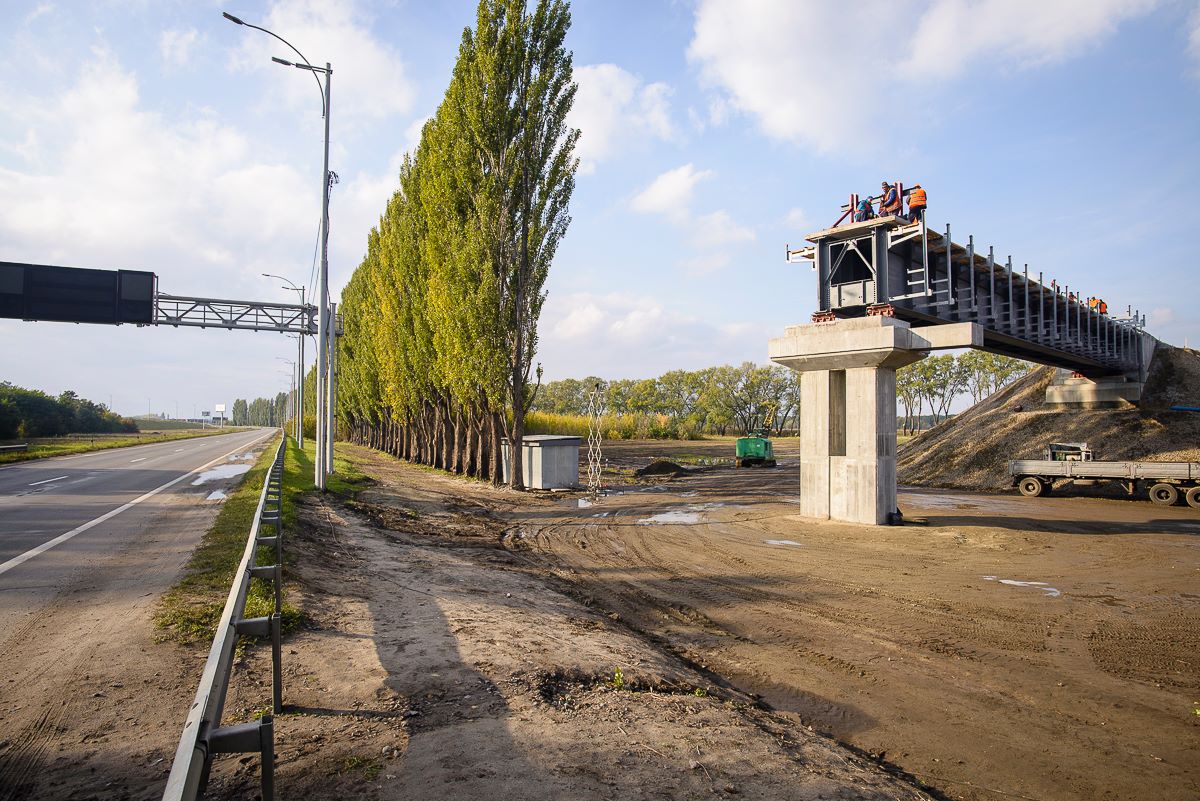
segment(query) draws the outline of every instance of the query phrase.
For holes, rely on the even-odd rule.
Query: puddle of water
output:
[[[612,512],[602,512],[600,513],[594,514],[590,517],[597,518],[604,518],[609,516]]]
[[[689,505],[683,509],[671,510],[640,519],[636,522],[643,525],[660,524],[693,524],[701,522],[702,518],[699,512],[720,508],[737,509],[742,507],[736,504],[730,504],[726,502],[712,502],[706,503]]]
[[[1058,597],[1062,595],[1061,591],[1056,588],[1049,586],[1047,582],[1033,581],[1025,581],[1009,579],[1001,579],[996,576],[982,576],[983,579],[989,581],[997,581],[1002,584],[1019,587],[1032,587],[1041,589],[1046,597]]]
[[[248,464],[222,464],[205,471],[197,476],[195,480],[190,485],[197,486],[213,481],[231,478],[241,475],[247,472],[251,469],[252,465]]]
[[[206,500],[222,500],[228,498],[225,492],[221,490],[215,490],[206,497]]]
[[[801,544],[797,542],[790,540],[764,540],[765,544],[772,545],[781,545],[800,546]]]
[[[638,520],[637,523],[641,525],[682,524],[695,524],[700,522],[702,516],[698,513],[689,511],[675,510],[652,515]]]
[[[690,491],[686,492],[680,494],[680,497],[685,498],[699,497],[699,491]]]
[[[592,501],[586,499],[580,498],[578,501],[578,508],[589,508],[594,505]]]

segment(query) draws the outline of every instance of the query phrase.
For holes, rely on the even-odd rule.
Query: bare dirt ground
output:
[[[585,509],[558,508],[526,517],[516,540],[532,562],[543,561],[605,608],[747,692],[757,693],[774,709],[902,768],[953,799],[1186,799],[1200,795],[1200,549],[1200,515],[1185,507],[1165,509],[1143,502],[1085,498],[1036,499],[933,491],[901,492],[900,505],[907,515],[927,516],[930,525],[880,528],[820,523],[795,516],[797,477],[794,443],[776,441],[783,461],[775,471],[719,468],[609,497]],[[654,454],[721,452],[727,443],[617,444],[607,450],[617,465],[643,463]]]
[[[380,482],[347,508],[315,499],[301,511],[305,524],[289,543],[301,600],[313,623],[284,647],[286,714],[276,718],[277,783],[283,798],[471,799],[674,799],[718,796],[764,799],[928,799],[918,788],[799,724],[763,710],[751,698],[631,631],[619,619],[558,590],[559,583],[534,561],[503,547],[504,519],[560,512],[555,503],[405,465],[361,448],[345,450]],[[250,718],[269,696],[269,661],[252,651],[239,667],[228,709],[234,717]],[[250,797],[258,777],[256,760],[223,758],[214,767],[210,798]]]
[[[753,798],[1190,799],[1200,794],[1200,556],[1200,516],[1185,507],[1165,509],[1144,502],[914,490],[901,492],[901,508],[929,525],[883,528],[820,523],[796,516],[796,443],[779,439],[780,468],[738,471],[724,464],[733,442],[608,444],[613,492],[589,507],[579,493],[522,495],[400,463],[362,448],[344,448],[376,482],[348,506],[310,498],[288,545],[293,595],[310,615],[309,625],[284,642],[285,712],[276,719],[277,784],[282,798],[553,799],[743,797]],[[0,762],[7,767],[0,798],[158,798],[205,650],[154,642],[147,618],[155,597],[134,580],[121,580],[63,595],[0,644]],[[236,666],[225,722],[251,719],[269,704],[269,654],[251,646]],[[258,782],[257,756],[221,756],[214,765],[209,798],[252,798]],[[718,465],[676,478],[635,482],[631,473],[657,456]],[[177,543],[166,543],[147,574],[168,584],[182,562]]]

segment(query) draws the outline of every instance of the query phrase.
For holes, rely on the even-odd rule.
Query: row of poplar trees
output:
[[[418,147],[403,160],[398,187],[368,239],[367,254],[342,293],[344,332],[339,344],[338,416],[344,434],[354,441],[411,461],[500,482],[503,444],[507,438],[514,457],[520,452],[525,416],[534,395],[531,379],[547,271],[570,221],[568,209],[578,162],[574,152],[579,133],[565,124],[577,89],[572,80],[572,55],[563,45],[571,19],[566,1],[540,0],[532,10],[524,0],[480,0],[475,30],[465,29],[450,84],[435,116],[425,124]],[[522,459],[512,458],[509,481],[513,487],[523,488]]]

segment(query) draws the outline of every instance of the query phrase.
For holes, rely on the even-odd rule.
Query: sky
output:
[[[922,184],[929,191],[929,224],[966,236],[1118,310],[1140,309],[1152,333],[1171,344],[1200,344],[1200,280],[1191,242],[1200,173],[1200,3],[1190,0],[868,0],[851,4],[812,0],[575,0],[568,42],[579,89],[570,122],[582,131],[571,224],[547,280],[538,357],[546,380],[574,377],[634,378],[725,363],[766,362],[767,341],[815,310],[816,280],[808,265],[785,263],[786,247],[833,223],[849,192],[872,193],[883,179]],[[296,297],[268,272],[311,288],[320,211],[323,124],[319,88],[311,75],[270,61],[293,54],[268,36],[222,19],[223,10],[282,35],[315,64],[332,63],[331,167],[341,178],[331,197],[330,283],[335,299],[364,253],[369,231],[397,186],[398,166],[445,92],[463,28],[474,23],[475,2],[407,0],[55,0],[0,0],[0,261],[154,271],[162,293],[291,303]],[[0,379],[55,394],[69,389],[127,414],[183,415],[287,389],[296,342],[279,333],[0,321]]]

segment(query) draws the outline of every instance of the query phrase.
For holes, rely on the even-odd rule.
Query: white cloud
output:
[[[738,224],[724,209],[698,215],[692,212],[692,200],[696,184],[715,175],[709,170],[697,171],[693,164],[689,163],[661,174],[633,198],[631,205],[635,211],[663,216],[673,225],[685,232],[688,246],[695,254],[678,265],[689,273],[697,274],[714,272],[728,265],[732,258],[724,248],[744,242],[753,241],[756,237],[754,230]]]
[[[578,87],[574,104],[567,120],[568,124],[580,130],[581,134],[576,152],[581,161],[580,170],[584,174],[593,172],[596,164],[637,138],[651,137],[661,140],[670,140],[677,134],[671,120],[669,99],[672,91],[667,84],[660,82],[646,84],[638,77],[613,64],[582,65],[573,70]]]
[[[200,38],[197,29],[192,28],[185,31],[177,30],[164,30],[160,36],[160,52],[164,62],[177,66],[183,66],[189,61],[192,48]]]
[[[659,175],[644,189],[634,197],[631,204],[633,209],[643,213],[662,214],[675,221],[686,221],[690,215],[690,206],[695,186],[701,181],[711,177],[713,173],[707,170],[697,171],[693,164],[689,163]]]
[[[1168,326],[1174,323],[1176,319],[1173,309],[1168,307],[1160,307],[1152,310],[1148,315],[1150,327],[1157,327]]]
[[[770,328],[749,322],[714,324],[654,297],[622,293],[597,294],[575,293],[560,296],[552,294],[547,301],[543,316],[542,329],[553,334],[541,338],[538,359],[550,364],[588,365],[586,372],[612,378],[655,376],[671,369],[697,369],[716,364],[766,360],[766,342],[773,333]],[[564,374],[547,376],[546,381],[571,376]]]
[[[264,20],[246,20],[281,34],[307,57],[314,66],[322,67],[328,61],[333,67],[332,93],[334,127],[363,118],[376,119],[410,111],[416,92],[399,54],[389,45],[373,36],[371,18],[360,10],[354,0],[282,0],[273,5]],[[296,70],[288,70],[270,61],[272,55],[296,61],[294,53],[271,37],[251,29],[243,28],[244,40],[234,59],[234,65],[239,69],[271,70],[280,72],[270,84],[283,95],[291,106],[306,109],[319,108],[318,89],[311,76]]]
[[[787,212],[784,223],[787,227],[801,231],[808,231],[811,221],[803,208],[798,207],[794,207]]]
[[[35,6],[31,11],[27,13],[23,19],[23,24],[28,25],[40,17],[48,15],[54,12],[56,8],[54,4],[49,2],[43,2]]]
[[[1152,10],[1158,0],[946,0],[866,0],[850,6],[818,0],[699,0],[688,57],[699,69],[702,81],[718,93],[709,116],[716,125],[725,111],[719,101],[754,118],[767,136],[828,152],[849,151],[879,144],[880,122],[903,110],[911,121],[914,107],[923,101],[913,90],[927,87],[930,77],[949,82],[972,70],[1029,67],[1070,58],[1105,40],[1121,22]]]
[[[256,280],[258,272],[292,269],[286,245],[317,216],[317,193],[291,166],[253,161],[254,149],[241,133],[203,113],[171,123],[140,107],[138,81],[105,50],[96,50],[68,91],[54,98],[4,95],[0,123],[17,120],[29,127],[33,152],[23,167],[0,167],[0,194],[22,201],[0,206],[0,237],[10,258],[35,262],[154,270],[161,275],[163,291],[185,294],[199,290],[213,278],[221,278],[232,292],[242,280]]]
[[[719,210],[714,212],[697,217],[694,221],[695,234],[693,240],[695,246],[703,248],[715,248],[740,242],[746,242],[755,240],[755,232],[751,229],[735,222],[725,210]]]
[[[1121,21],[1150,12],[1159,0],[1002,0],[936,0],[924,14],[911,41],[911,50],[900,72],[922,77],[947,80],[957,77],[973,63],[979,65],[979,53],[987,53],[989,62],[1014,64],[1020,67],[1033,67],[1073,57],[1100,43],[1114,32]]]
[[[1189,35],[1188,38],[1188,51],[1190,55],[1196,63],[1197,74],[1200,74],[1200,5],[1197,5],[1190,16],[1188,22]]]

